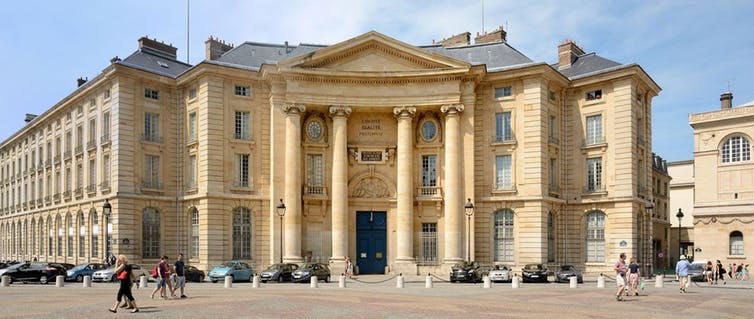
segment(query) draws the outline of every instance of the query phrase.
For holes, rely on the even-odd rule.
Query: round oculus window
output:
[[[307,129],[307,133],[311,139],[316,140],[320,138],[322,133],[322,128],[321,124],[317,121],[312,121],[308,124]]]
[[[422,137],[425,141],[429,141],[434,139],[437,133],[437,131],[436,124],[432,121],[426,121],[422,126],[421,131]]]

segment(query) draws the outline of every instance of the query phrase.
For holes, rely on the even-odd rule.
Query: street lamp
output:
[[[678,219],[678,240],[679,254],[679,258],[680,260],[680,255],[682,255],[681,240],[681,221],[684,216],[683,212],[682,212],[681,208],[679,208],[677,213],[676,216]]]
[[[111,215],[112,207],[108,199],[106,199],[102,209],[105,220],[105,230],[104,230],[106,234],[105,238],[107,242],[106,247],[106,258],[109,258],[112,253],[112,236],[110,227],[111,223]]]
[[[471,230],[470,232],[471,226],[471,218],[474,212],[474,206],[470,198],[469,199],[468,197],[467,202],[464,206],[465,213],[467,217],[467,223],[468,227],[467,236],[467,261],[471,262]]]
[[[276,207],[276,211],[278,215],[280,218],[280,263],[284,262],[283,261],[283,218],[286,212],[286,207],[282,199],[281,200],[280,198],[279,203]]]
[[[647,201],[645,206],[645,210],[649,219],[649,229],[648,233],[650,234],[649,244],[650,242],[649,251],[650,251],[648,260],[645,264],[645,270],[650,270],[646,273],[652,273],[655,262],[655,255],[654,246],[652,238],[653,230],[653,224],[652,219],[654,216],[652,212],[654,208],[654,205],[652,201]],[[643,245],[643,243],[639,243],[639,245]]]

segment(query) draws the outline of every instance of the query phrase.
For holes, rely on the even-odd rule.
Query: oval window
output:
[[[434,139],[436,135],[437,131],[435,123],[432,121],[427,121],[422,125],[421,132],[422,136],[425,141],[430,141]]]
[[[321,124],[317,121],[311,121],[308,126],[307,129],[307,133],[311,139],[316,140],[320,138],[322,133],[322,128]]]

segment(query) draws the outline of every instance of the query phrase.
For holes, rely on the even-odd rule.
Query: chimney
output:
[[[25,123],[28,123],[35,119],[37,116],[36,114],[32,114],[26,113],[25,118]]]
[[[214,60],[220,57],[221,55],[230,50],[234,47],[232,43],[227,43],[217,38],[210,36],[208,40],[205,41],[206,49],[206,60]]]
[[[732,102],[733,96],[731,92],[723,92],[720,97],[721,105],[721,109],[728,109],[732,108]]]
[[[503,30],[503,26],[499,26],[497,29],[489,33],[485,32],[481,36],[478,32],[474,40],[475,44],[493,43],[497,43],[506,42],[507,32]]]
[[[558,46],[558,66],[560,69],[570,67],[573,62],[580,56],[585,54],[584,50],[575,43],[575,41],[567,39]]]
[[[174,60],[177,59],[177,48],[176,48],[169,44],[165,44],[164,42],[159,42],[155,39],[149,39],[146,35],[138,40],[139,45],[139,49],[143,51],[148,51],[152,53],[156,53],[172,59]]]
[[[439,43],[440,44],[444,47],[451,47],[466,46],[470,44],[470,34],[469,32],[465,32],[460,34],[451,36],[450,38],[441,40]]]
[[[85,84],[88,80],[86,77],[81,77],[77,79],[77,86],[80,87]]]

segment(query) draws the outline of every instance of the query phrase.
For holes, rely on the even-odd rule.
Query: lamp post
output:
[[[467,261],[471,262],[471,250],[470,252],[471,244],[471,231],[470,233],[471,225],[471,218],[474,212],[474,206],[470,198],[469,199],[468,197],[467,202],[464,206],[465,213],[467,217],[467,228],[468,226],[467,233]]]
[[[108,199],[106,199],[102,209],[103,211],[103,215],[105,219],[105,229],[104,231],[106,236],[105,237],[107,243],[106,246],[106,258],[110,258],[110,254],[112,254],[111,245],[112,245],[111,238],[111,229],[108,229],[111,222],[111,215],[112,207]]]
[[[651,274],[653,271],[653,267],[655,263],[654,257],[655,259],[654,245],[652,237],[653,231],[653,222],[652,220],[653,216],[652,212],[654,208],[654,205],[652,201],[647,201],[647,204],[645,206],[645,210],[647,214],[649,222],[648,221],[649,229],[649,244],[650,242],[649,251],[650,251],[648,260],[645,264],[645,271],[648,269],[647,273]],[[644,243],[639,243],[642,244]]]
[[[679,258],[680,260],[680,255],[682,255],[681,240],[681,221],[684,216],[683,212],[682,212],[681,208],[679,208],[677,213],[676,216],[678,219],[678,240],[679,254]]]
[[[282,199],[281,200],[280,198],[279,203],[276,207],[276,211],[278,215],[280,218],[280,263],[284,262],[283,261],[283,218],[286,212],[286,207]]]

